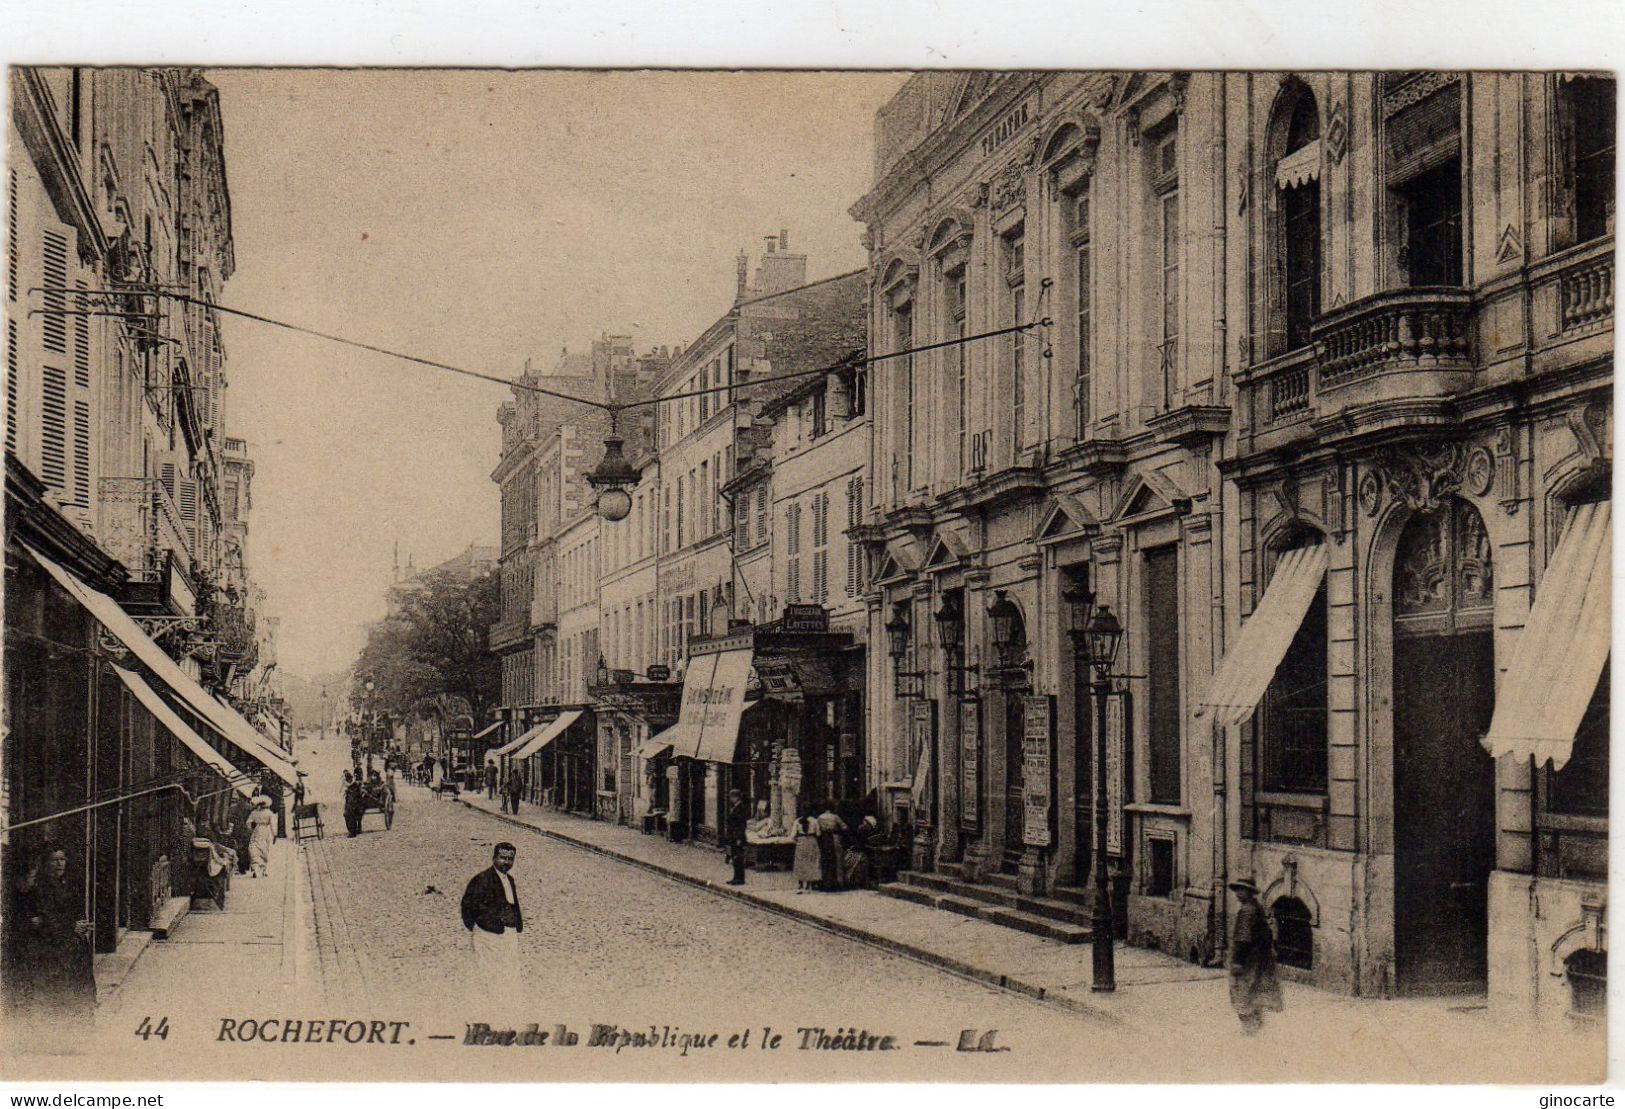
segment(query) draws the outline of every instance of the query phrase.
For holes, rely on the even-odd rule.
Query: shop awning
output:
[[[530,757],[538,753],[560,736],[582,716],[582,710],[570,710],[562,713],[554,720],[526,734],[532,737],[513,753],[514,758],[521,759]]]
[[[1319,544],[1287,551],[1281,558],[1262,600],[1244,625],[1218,669],[1196,711],[1198,717],[1211,710],[1213,722],[1220,725],[1240,724],[1252,715],[1298,631],[1325,575],[1327,560],[1325,546]]]
[[[672,751],[674,745],[667,737],[672,729],[646,740],[636,748],[637,755],[646,761],[655,759]]]
[[[502,758],[510,755],[520,747],[545,729],[546,725],[542,724],[523,732],[511,741],[498,747],[489,749],[485,754],[485,762],[497,762]]]
[[[501,728],[503,722],[500,720],[489,725],[480,731],[475,733],[471,738],[476,740],[485,738],[492,733]]]
[[[251,797],[256,791],[258,786],[192,730],[139,674],[114,665],[114,671],[149,713],[196,757],[219,773],[245,797]]]
[[[1581,505],[1571,510],[1562,536],[1538,585],[1535,602],[1513,649],[1510,662],[1499,686],[1489,732],[1481,742],[1493,757],[1533,758],[1538,765],[1550,760],[1555,770],[1561,770],[1569,759],[1574,738],[1609,655],[1611,624],[1611,501]]]
[[[692,757],[704,761],[730,763],[734,761],[741,718],[746,706],[744,701],[753,658],[753,650],[746,648],[719,652],[714,655],[697,657],[691,662],[689,674],[699,671],[702,677],[709,673],[705,687],[693,690],[694,722],[697,735]],[[681,714],[686,717],[690,711],[691,693],[686,675]],[[701,665],[707,659],[715,660],[711,665]]]
[[[245,755],[269,769],[290,786],[297,782],[296,771],[283,752],[260,734],[256,728],[234,710],[219,702],[150,639],[115,600],[85,584],[30,546],[29,552],[49,574],[173,691],[187,706]]]
[[[1276,167],[1276,187],[1285,190],[1319,180],[1321,168],[1321,141],[1316,139],[1296,151],[1281,158]]]

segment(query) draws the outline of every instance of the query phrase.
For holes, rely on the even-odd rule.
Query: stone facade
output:
[[[1408,732],[1427,716],[1404,660],[1462,656],[1447,644],[1481,644],[1487,670],[1465,682],[1430,679],[1462,694],[1462,717],[1487,714],[1569,507],[1602,496],[1611,462],[1613,83],[1548,74],[931,74],[916,76],[878,116],[876,184],[852,211],[869,228],[872,355],[1029,324],[1029,328],[874,365],[872,507],[854,531],[869,551],[870,641],[907,626],[901,657],[869,657],[871,780],[893,780],[935,751],[925,860],[972,879],[1005,871],[1030,893],[1086,883],[1092,863],[1093,729],[1069,638],[1065,587],[1086,584],[1126,628],[1117,668],[1134,696],[1129,730],[1115,704],[1105,740],[1112,825],[1106,838],[1132,941],[1208,962],[1224,951],[1228,878],[1254,874],[1285,936],[1291,974],[1360,995],[1487,987],[1500,1003],[1560,1011],[1573,984],[1543,966],[1604,934],[1596,795],[1546,770],[1493,762],[1470,744],[1440,765],[1472,792],[1484,868],[1451,884],[1461,904],[1443,911],[1415,887],[1424,864],[1406,838],[1454,801],[1427,789]],[[1324,545],[1324,589],[1253,719],[1217,728],[1201,698],[1286,550]],[[1456,979],[1418,954],[1417,934],[1434,927],[1465,952]],[[987,610],[997,601],[1020,612],[1008,657],[998,657]],[[940,614],[960,612],[958,643],[939,643]]]

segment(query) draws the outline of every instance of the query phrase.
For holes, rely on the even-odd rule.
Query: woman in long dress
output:
[[[255,798],[253,811],[248,818],[250,832],[248,848],[253,877],[264,877],[268,875],[269,852],[274,838],[275,819],[270,808],[270,798],[263,796]]]
[[[817,818],[820,859],[820,888],[826,891],[835,891],[841,889],[842,836],[848,831],[848,826],[835,811],[835,803],[832,799],[825,802],[823,810]]]
[[[795,847],[793,859],[793,872],[800,892],[816,887],[822,876],[820,863],[819,826],[817,819],[811,815],[810,808],[804,808],[801,816],[795,823]]]

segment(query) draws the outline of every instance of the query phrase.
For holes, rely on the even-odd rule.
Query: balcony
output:
[[[1239,378],[1248,425],[1242,452],[1273,449],[1316,434],[1346,437],[1400,425],[1431,424],[1445,418],[1448,399],[1473,384],[1477,376],[1474,354],[1475,302],[1471,291],[1452,287],[1426,287],[1383,292],[1322,315],[1311,328],[1312,344],[1260,363]],[[1320,426],[1321,422],[1336,416],[1336,427]]]
[[[517,615],[507,616],[490,626],[488,637],[488,649],[495,652],[503,651],[522,644],[528,640],[530,628],[530,614],[527,610]]]
[[[165,552],[173,554],[183,571],[190,575],[191,567],[190,543],[178,508],[164,484],[157,479],[141,477],[101,478],[98,485],[98,498],[102,512],[105,549],[127,567],[133,580],[151,582],[160,580],[165,570]]]

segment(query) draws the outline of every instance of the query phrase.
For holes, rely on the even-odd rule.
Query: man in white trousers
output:
[[[494,846],[492,866],[475,875],[468,883],[461,901],[461,915],[464,926],[468,929],[477,979],[485,988],[484,1002],[501,1011],[492,1016],[516,1017],[521,995],[518,937],[523,930],[523,919],[516,887],[511,871],[516,858],[516,847],[503,841]]]

